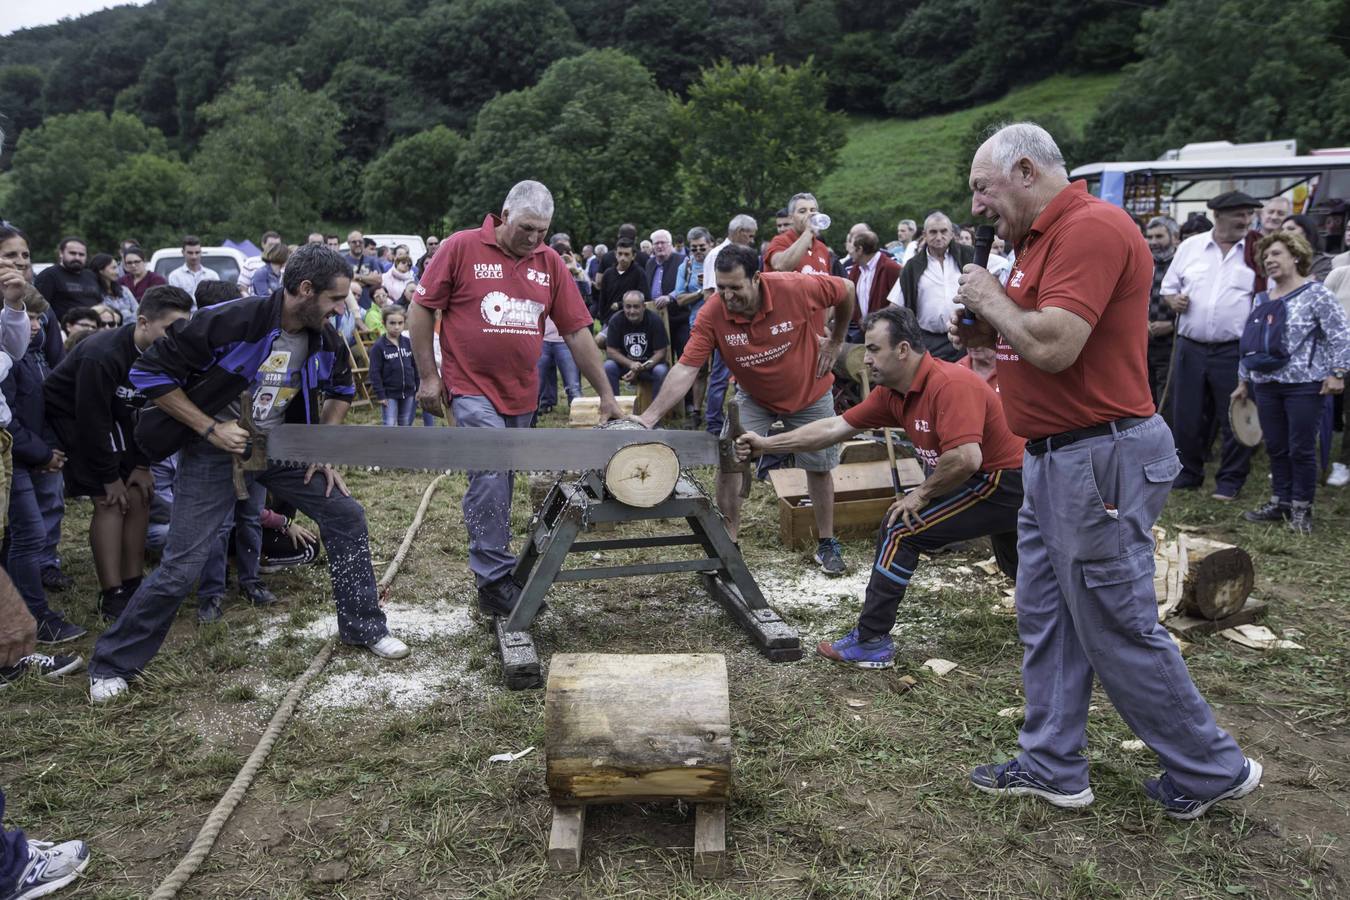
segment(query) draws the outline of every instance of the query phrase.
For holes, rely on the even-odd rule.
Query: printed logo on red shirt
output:
[[[1009,284],[1010,287],[1020,287],[1025,273],[1019,268],[1015,268],[1010,279]]]
[[[544,305],[532,300],[513,298],[500,291],[494,291],[487,294],[481,302],[480,307],[483,318],[490,325],[508,328],[525,328],[533,332],[538,330],[539,319],[545,309]]]
[[[914,419],[913,426],[915,430],[927,433],[931,432],[931,426],[928,420],[924,419]]]
[[[749,338],[746,333],[729,333],[724,336],[726,341],[730,346],[748,346]]]
[[[473,267],[475,279],[483,280],[488,279],[503,279],[503,266],[499,263],[475,263]]]
[[[791,321],[784,322],[772,325],[770,329],[771,334],[776,335],[789,332],[794,330],[794,323]]]
[[[529,268],[526,275],[527,280],[538,284],[545,287],[549,286],[549,273]]]

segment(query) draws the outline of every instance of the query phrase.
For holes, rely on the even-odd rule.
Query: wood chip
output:
[[[868,705],[868,701],[855,698],[849,698],[846,702],[850,708],[858,709],[866,707]]]
[[[937,658],[926,660],[922,667],[930,670],[940,677],[945,675],[958,668],[958,664],[948,660]]]
[[[1121,743],[1120,748],[1125,751],[1132,752],[1138,752],[1146,750],[1146,745],[1144,741],[1136,739],[1131,740],[1126,740]]]
[[[1305,649],[1301,644],[1280,638],[1265,625],[1245,624],[1217,632],[1220,636],[1246,647],[1260,650],[1283,649]]]
[[[909,689],[917,685],[917,679],[909,675],[906,675],[899,677],[898,681]]]
[[[1002,709],[997,713],[998,717],[1003,718],[1022,718],[1024,715],[1024,707],[1020,706],[1015,706]]]
[[[1000,570],[994,557],[990,557],[989,559],[975,563],[974,567],[988,575],[994,576],[1000,574]]]

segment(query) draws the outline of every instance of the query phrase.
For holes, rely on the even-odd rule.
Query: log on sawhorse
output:
[[[764,599],[713,502],[694,480],[682,472],[669,498],[649,508],[628,506],[609,496],[598,473],[590,472],[573,482],[558,481],[550,490],[531,521],[529,537],[512,575],[522,592],[510,615],[496,620],[495,629],[506,685],[513,690],[540,687],[541,668],[529,629],[553,583],[679,573],[699,574],[710,597],[719,603],[768,659],[776,662],[802,659],[800,636]],[[626,549],[653,549],[692,544],[704,550],[704,558],[563,569],[568,555]],[[683,518],[689,532],[649,537],[577,540],[592,525]]]

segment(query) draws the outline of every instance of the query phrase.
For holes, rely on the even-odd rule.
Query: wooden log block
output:
[[[695,874],[706,877],[722,875],[725,871],[727,866],[725,835],[726,808],[724,804],[703,803],[696,805],[694,845],[694,861],[693,866]]]
[[[724,803],[728,797],[731,773],[730,717],[725,660],[720,654],[554,654],[547,683],[545,715],[546,781],[554,804],[563,805],[668,799]]]
[[[1193,639],[1200,635],[1209,634],[1240,625],[1252,623],[1266,614],[1267,604],[1263,601],[1251,598],[1240,610],[1219,620],[1214,620],[1184,615],[1171,616],[1163,622],[1164,626],[1174,634],[1182,638]]]
[[[592,427],[599,424],[599,397],[579,397],[570,404],[569,411],[569,427]],[[633,405],[635,398],[631,395],[622,395],[615,398],[621,410],[626,415],[633,414]]]
[[[563,872],[573,872],[579,870],[584,833],[584,824],[585,810],[580,806],[562,806],[554,805],[547,857],[549,866],[553,870]]]
[[[633,444],[621,448],[612,455],[604,470],[604,479],[607,492],[616,499],[629,506],[647,508],[655,506],[667,499],[673,491],[680,474],[679,458],[675,451],[666,444],[654,441],[649,443]]]
[[[1203,538],[1184,535],[1185,565],[1182,581],[1182,611],[1204,619],[1215,620],[1227,618],[1242,609],[1254,586],[1254,569],[1250,555],[1239,547]]]

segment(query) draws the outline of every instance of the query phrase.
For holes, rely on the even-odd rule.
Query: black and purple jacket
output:
[[[258,370],[270,354],[273,341],[279,333],[284,291],[278,290],[268,297],[251,297],[224,302],[197,312],[189,322],[173,329],[149,348],[130,369],[130,383],[150,400],[182,388],[192,402],[208,415],[216,416],[239,399],[241,393],[255,383]],[[301,375],[301,397],[287,407],[285,420],[294,423],[319,423],[323,398],[351,401],[355,394],[347,349],[339,332],[327,321],[319,332],[309,332],[309,353]],[[136,441],[151,460],[163,459],[199,436],[162,410],[147,404],[135,429]]]

